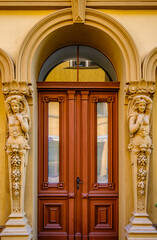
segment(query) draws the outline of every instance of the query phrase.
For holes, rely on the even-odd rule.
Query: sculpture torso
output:
[[[22,136],[24,135],[22,130],[21,125],[16,115],[10,115],[8,121],[9,119],[9,137],[12,136],[10,137],[17,138],[18,136]]]

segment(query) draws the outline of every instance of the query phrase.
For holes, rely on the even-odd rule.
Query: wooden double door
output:
[[[38,239],[47,240],[51,239],[54,240],[77,240],[118,240],[118,171],[117,148],[117,98],[118,84],[91,84],[87,86],[80,84],[64,84],[63,86],[58,84],[48,84],[40,83],[38,85],[39,95],[39,160],[38,183]]]

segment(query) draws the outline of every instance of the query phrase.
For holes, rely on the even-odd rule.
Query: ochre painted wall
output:
[[[157,45],[157,24],[156,26],[157,18],[157,10],[98,10],[110,16],[122,24],[125,29],[127,29],[134,41],[138,50],[141,60]],[[0,47],[7,52],[14,61],[16,60],[19,49],[24,39],[35,24],[42,19],[55,11],[42,10],[38,11],[29,11],[31,10],[23,11],[22,10],[16,11],[0,10],[0,30],[1,34],[0,43]]]
[[[122,24],[122,25],[130,34],[136,46],[142,63],[145,56],[155,47],[157,47],[157,10],[102,10],[98,10],[110,16]],[[29,32],[39,21],[54,11],[29,11],[31,10],[23,11],[4,11],[0,10],[0,31],[1,35],[0,40],[0,47],[12,58],[15,63],[22,43]],[[119,111],[122,117],[124,114],[125,126],[121,126],[119,122],[119,134],[124,135],[124,152],[126,153],[119,153],[120,158],[119,159],[120,165],[119,172],[120,192],[124,191],[123,198],[119,200],[121,206],[120,209],[120,231],[124,232],[124,227],[128,222],[133,210],[132,185],[132,181],[131,164],[129,159],[129,153],[127,149],[127,146],[129,142],[129,134],[126,130],[126,136],[124,133],[124,128],[127,129],[127,103],[124,107],[119,105]],[[1,164],[0,171],[0,225],[4,224],[10,211],[9,194],[9,186],[8,165],[4,150],[5,142],[5,126],[4,98],[1,90],[0,91],[0,136],[0,160]],[[156,123],[157,109],[157,93],[154,98],[153,117],[153,143],[154,147],[150,167],[151,167],[150,174],[148,203],[148,208],[151,220],[155,223],[157,223],[157,210],[154,206],[155,201],[157,201],[157,176],[156,172],[157,166],[157,161],[155,156],[157,155],[157,127]],[[33,177],[34,168],[37,167],[33,165],[33,157],[32,150],[30,150],[29,161],[27,171],[26,190],[26,194],[25,198],[26,202],[26,215],[29,221],[29,223],[32,227],[33,217],[33,183],[36,184],[36,181]],[[125,174],[125,182],[121,183],[121,178],[122,174]],[[120,91],[124,91],[124,85],[122,82]],[[30,144],[33,149],[33,140],[31,139]],[[125,162],[125,166],[122,166],[121,162]],[[128,157],[124,160],[124,155]],[[124,233],[120,233],[122,237]],[[0,84],[0,90],[2,87]],[[32,115],[31,117],[35,119]],[[0,83],[1,84],[1,78]]]
[[[10,214],[10,202],[9,187],[9,183],[8,164],[7,159],[5,153],[5,145],[6,127],[5,106],[4,105],[4,97],[2,92],[2,88],[1,73],[0,76],[0,225],[4,225],[7,219],[8,219],[8,215]]]

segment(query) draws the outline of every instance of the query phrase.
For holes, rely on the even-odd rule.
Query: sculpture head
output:
[[[20,100],[15,98],[11,100],[9,106],[10,104],[10,113],[15,114],[23,111],[22,103],[19,101]]]
[[[147,102],[143,99],[142,98],[138,104],[138,111],[140,114],[145,113],[146,108],[147,106]]]
[[[136,97],[134,100],[133,108],[132,110],[137,113],[142,114],[149,114],[152,106],[152,100],[146,96],[139,96],[141,97]]]
[[[18,113],[20,108],[19,102],[16,100],[12,100],[11,103],[11,109],[13,113]]]

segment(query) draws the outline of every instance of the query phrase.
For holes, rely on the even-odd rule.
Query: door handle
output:
[[[79,190],[80,184],[81,182],[81,184],[85,183],[81,181],[79,177],[77,177],[76,182],[77,190]]]

